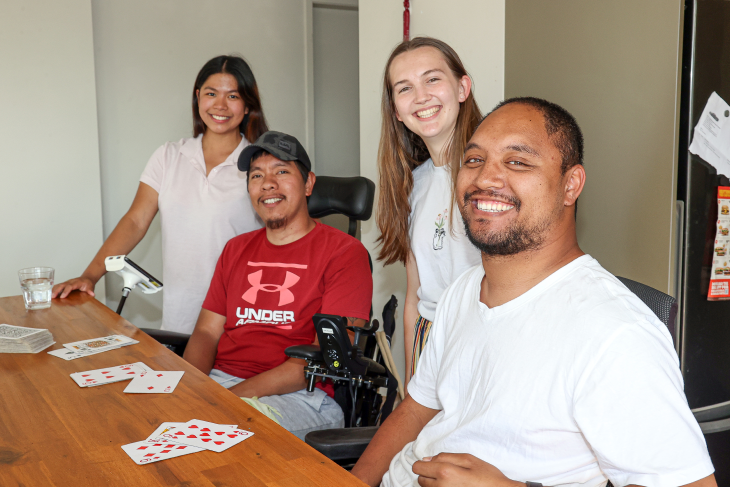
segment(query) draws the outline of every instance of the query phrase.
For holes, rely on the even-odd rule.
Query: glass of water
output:
[[[26,309],[31,310],[49,308],[51,305],[51,299],[52,289],[54,282],[54,269],[50,267],[29,267],[18,271],[19,279],[24,299]]]

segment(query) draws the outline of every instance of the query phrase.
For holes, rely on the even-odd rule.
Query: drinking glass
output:
[[[54,269],[50,267],[32,267],[21,269],[18,274],[26,309],[33,310],[48,308],[51,306],[51,299],[52,289],[54,282]]]

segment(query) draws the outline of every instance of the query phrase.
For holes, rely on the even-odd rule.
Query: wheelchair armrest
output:
[[[149,329],[143,328],[140,330],[147,334],[163,345],[170,349],[181,357],[190,339],[190,335],[170,331],[155,329]]]
[[[322,363],[324,360],[320,347],[313,345],[299,345],[297,346],[290,346],[285,349],[285,354],[292,358],[304,359],[305,360]]]
[[[363,326],[347,326],[346,328],[351,331],[362,334],[369,335],[374,335],[377,330],[378,332],[379,326],[379,322],[376,320],[372,320],[371,322],[367,323]]]
[[[387,375],[386,368],[377,362],[367,357],[358,357],[358,359],[367,363],[367,372],[369,376],[375,374],[383,376]]]
[[[372,439],[378,428],[376,425],[371,427],[341,428],[314,431],[309,433],[305,436],[305,442],[332,460],[339,460],[356,459],[360,457],[365,450]]]

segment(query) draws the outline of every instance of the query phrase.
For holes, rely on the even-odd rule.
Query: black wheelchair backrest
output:
[[[364,177],[342,177],[320,176],[316,180],[312,193],[308,201],[308,210],[311,217],[318,218],[338,213],[347,216],[350,220],[350,227],[352,231],[348,233],[354,236],[355,221],[365,221],[371,217],[374,199],[375,186],[372,181]]]

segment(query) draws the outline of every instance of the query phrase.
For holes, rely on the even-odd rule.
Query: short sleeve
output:
[[[427,342],[419,358],[418,366],[414,375],[409,382],[407,392],[415,401],[426,407],[439,410],[444,409],[437,395],[437,380],[444,348],[444,343],[446,336],[446,330],[451,324],[447,321],[449,314],[444,311],[450,301],[448,294],[445,294],[444,298],[438,303],[434,320],[430,330]]]
[[[159,194],[161,191],[164,173],[165,153],[167,143],[157,149],[152,155],[149,160],[140,178],[140,182],[147,184],[155,190]]]
[[[574,419],[596,455],[599,465],[614,485],[621,486],[632,484],[653,487],[685,485],[708,476],[714,471],[702,433],[688,406],[683,390],[683,383],[676,356],[669,339],[650,323],[634,323],[625,325],[606,341],[583,372],[576,386],[574,398]]]
[[[227,295],[228,273],[224,270],[230,268],[227,264],[227,258],[230,242],[226,244],[217,262],[211,282],[205,299],[203,303],[202,308],[213,312],[223,316],[227,316]]]
[[[321,309],[323,314],[328,314],[365,319],[369,320],[372,297],[373,285],[367,252],[360,242],[353,239],[351,244],[347,245],[343,251],[332,257],[324,273],[324,290]]]

